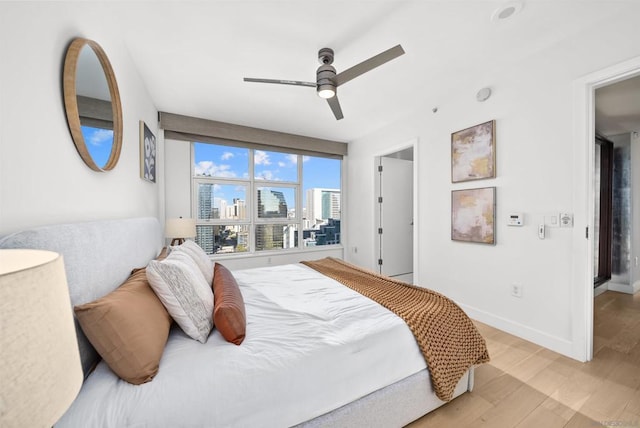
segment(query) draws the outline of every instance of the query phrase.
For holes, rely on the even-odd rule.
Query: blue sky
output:
[[[86,146],[92,158],[98,167],[104,167],[108,160],[111,152],[113,139],[113,131],[111,130],[96,128],[85,126],[81,126],[81,129]]]
[[[195,174],[200,175],[205,174],[220,178],[248,178],[249,164],[249,149],[201,143],[195,143]],[[297,155],[267,151],[255,150],[255,167],[254,172],[256,179],[261,179],[283,182],[283,186],[297,180]],[[303,196],[308,188],[340,188],[340,160],[315,157],[303,156]],[[246,198],[239,193],[229,194],[230,187],[226,187],[223,195],[216,195],[224,198],[230,203],[234,197]]]

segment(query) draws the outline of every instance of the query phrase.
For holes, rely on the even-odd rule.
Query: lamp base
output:
[[[173,238],[170,245],[172,246],[177,245],[180,245],[184,243],[185,239],[183,238]],[[177,241],[177,244],[176,243]]]

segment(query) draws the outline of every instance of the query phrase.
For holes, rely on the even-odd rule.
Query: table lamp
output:
[[[50,427],[55,424],[73,402],[82,384],[83,376],[62,255],[49,251],[18,249],[1,249],[0,254],[0,427]]]
[[[171,242],[172,247],[175,244],[179,245],[183,243],[186,238],[191,238],[196,237],[196,223],[195,219],[185,218],[178,218],[166,219],[165,234],[167,238],[173,238]]]

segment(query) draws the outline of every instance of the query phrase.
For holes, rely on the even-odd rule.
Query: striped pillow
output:
[[[205,279],[210,286],[213,282],[214,268],[213,262],[203,249],[195,242],[187,239],[183,244],[171,247],[171,253],[176,251],[183,252],[190,256],[201,271]]]
[[[183,252],[173,251],[164,261],[151,261],[146,270],[148,280],[150,285],[171,316],[187,335],[205,344],[213,326],[212,316],[214,299],[211,287],[206,281],[201,271],[191,257]]]

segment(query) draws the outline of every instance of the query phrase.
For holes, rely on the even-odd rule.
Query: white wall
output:
[[[430,103],[429,94],[422,94],[425,100],[423,108],[349,145],[348,182],[360,190],[348,194],[348,247],[358,246],[358,253],[346,252],[347,260],[374,268],[374,215],[356,207],[373,207],[374,154],[384,153],[385,148],[416,138],[419,142],[418,170],[418,244],[420,273],[414,282],[441,292],[457,301],[473,317],[565,354],[584,359],[584,326],[576,326],[573,259],[584,238],[584,229],[588,222],[584,206],[574,203],[574,192],[587,184],[575,181],[574,150],[573,83],[582,76],[640,54],[638,35],[634,33],[633,17],[618,16],[619,20],[579,34],[554,47],[489,74],[476,75],[470,63],[468,78],[438,106]],[[497,179],[451,184],[450,179],[450,133],[495,118],[497,129]],[[454,242],[450,240],[450,194],[452,189],[497,186],[497,246]],[[544,214],[562,211],[577,214],[574,229],[548,228],[546,240],[537,239],[536,229]],[[525,213],[525,227],[506,227],[507,215],[513,211]],[[475,101],[475,93],[485,85],[493,89],[493,96],[483,104]],[[520,284],[524,290],[522,299],[510,295],[510,284]]]
[[[108,5],[92,3],[90,8],[79,2],[60,4],[53,2],[30,4],[0,2],[0,128],[0,234],[42,224],[140,216],[163,217],[162,179],[154,185],[139,178],[139,120],[144,120],[153,132],[158,135],[156,109],[118,33],[100,13]],[[121,95],[123,115],[123,147],[118,165],[110,172],[100,173],[89,170],[77,153],[67,126],[62,93],[62,68],[67,46],[74,37],[83,37],[95,40],[105,50],[114,70]],[[158,152],[158,167],[162,168],[163,155],[161,143]]]

